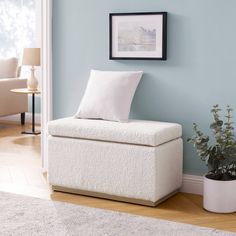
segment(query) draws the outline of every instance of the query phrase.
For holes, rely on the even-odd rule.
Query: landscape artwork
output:
[[[167,59],[166,47],[167,49],[167,12],[140,12],[136,13],[109,13],[109,59],[112,60],[165,60]]]
[[[155,51],[156,49],[156,42],[157,34],[156,36],[157,31],[155,28],[150,26],[151,24],[139,22],[120,22],[118,25],[118,51]]]

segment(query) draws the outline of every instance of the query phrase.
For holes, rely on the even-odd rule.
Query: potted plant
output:
[[[207,210],[219,213],[228,213],[236,211],[236,141],[234,133],[234,129],[232,119],[232,113],[233,109],[227,106],[227,115],[225,116],[226,120],[224,121],[221,119],[219,113],[221,110],[218,105],[214,105],[211,111],[213,115],[213,123],[210,124],[210,128],[213,132],[214,140],[210,140],[209,136],[200,131],[196,123],[193,124],[194,135],[190,138],[187,141],[193,144],[196,149],[198,155],[202,161],[205,161],[208,167],[208,173],[204,176],[203,197],[203,207]]]

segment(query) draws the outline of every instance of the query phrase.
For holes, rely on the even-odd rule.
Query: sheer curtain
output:
[[[20,65],[23,54],[23,48],[28,47],[41,47],[40,37],[41,33],[41,11],[40,4],[41,0],[0,0],[0,58],[17,57]],[[21,77],[27,78],[30,74],[29,68],[25,67],[22,67],[21,72]],[[39,80],[41,76],[38,70],[36,74]]]
[[[41,0],[0,0],[0,58],[12,57],[12,56],[16,57],[21,58],[24,47],[36,47],[37,41],[37,34],[36,30],[37,20],[37,10],[36,12],[37,3],[36,2]]]

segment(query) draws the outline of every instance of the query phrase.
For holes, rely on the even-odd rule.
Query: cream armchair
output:
[[[14,93],[10,91],[11,89],[20,88],[26,88],[27,86],[27,79],[22,79],[18,78],[20,70],[15,69],[15,73],[14,70],[14,66],[11,65],[15,63],[17,68],[17,59],[13,58],[11,59],[5,60],[0,60],[0,117],[12,115],[16,114],[20,114],[21,116],[21,124],[23,125],[25,122],[25,114],[28,110],[28,99],[26,94],[20,94]],[[13,73],[9,73],[12,71],[13,69]],[[16,77],[14,78],[8,78],[10,77]],[[9,64],[9,60],[10,60],[10,67]]]

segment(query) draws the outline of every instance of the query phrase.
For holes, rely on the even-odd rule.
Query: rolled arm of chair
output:
[[[4,116],[21,113],[29,111],[28,110],[28,99],[27,94],[20,94],[14,93],[10,91],[11,89],[22,88],[26,88],[27,86],[27,79],[13,78],[10,78],[6,79],[0,79],[0,116]]]

